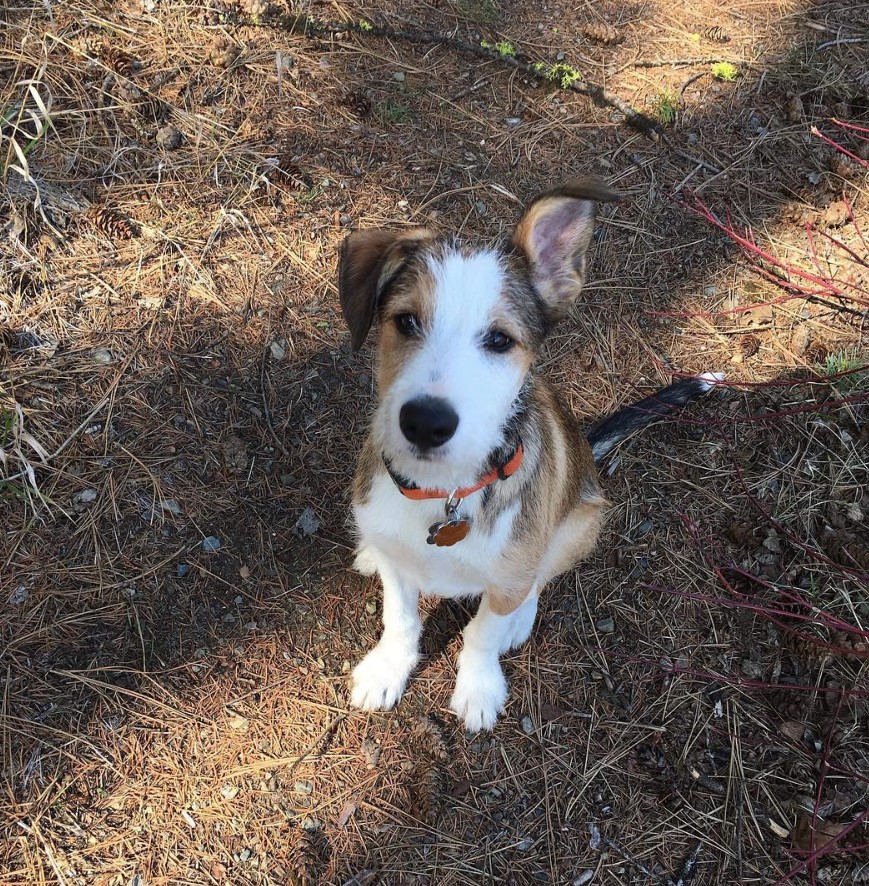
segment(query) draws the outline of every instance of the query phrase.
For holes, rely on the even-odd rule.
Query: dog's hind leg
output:
[[[367,710],[384,710],[393,707],[403,695],[408,679],[419,659],[419,643],[422,627],[418,609],[419,595],[417,589],[402,576],[393,565],[371,551],[383,584],[383,633],[379,642],[354,669],[352,677],[351,705]]]
[[[483,596],[477,613],[463,631],[464,646],[459,656],[456,687],[449,706],[464,723],[467,729],[472,732],[492,728],[507,699],[507,683],[499,661],[500,655],[524,642],[530,634],[536,616],[538,595],[535,588],[517,608],[507,615],[497,614],[492,608],[488,594]]]

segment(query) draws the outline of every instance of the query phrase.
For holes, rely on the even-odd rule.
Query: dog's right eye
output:
[[[395,324],[399,332],[404,336],[409,338],[418,336],[421,332],[419,319],[416,315],[409,313],[404,313],[396,316],[394,319]]]

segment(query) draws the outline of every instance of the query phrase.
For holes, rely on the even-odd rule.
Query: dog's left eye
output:
[[[396,316],[394,319],[395,324],[399,332],[406,337],[414,337],[420,335],[420,323],[419,319],[416,315],[409,313],[403,313]]]
[[[504,353],[510,350],[514,346],[515,341],[505,334],[496,330],[492,330],[486,336],[483,343],[486,350],[496,353]]]

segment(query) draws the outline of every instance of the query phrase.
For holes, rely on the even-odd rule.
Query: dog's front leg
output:
[[[524,642],[530,634],[537,611],[537,591],[532,590],[521,605],[507,616],[494,613],[488,594],[483,596],[477,613],[463,631],[464,646],[459,656],[456,687],[449,706],[472,732],[492,728],[503,709],[507,696],[507,683],[499,661],[500,655]]]
[[[379,642],[354,669],[351,702],[353,706],[367,710],[384,710],[393,707],[402,696],[409,677],[419,658],[419,643],[422,627],[418,609],[419,593],[387,560],[375,555],[374,561],[381,578],[383,589],[383,633]]]

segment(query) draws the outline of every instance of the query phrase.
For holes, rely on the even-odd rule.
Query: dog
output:
[[[364,710],[388,710],[398,702],[418,661],[422,625],[418,609],[420,594],[449,598],[479,598],[479,609],[465,628],[450,707],[470,732],[492,729],[509,695],[499,657],[529,638],[543,587],[590,554],[597,541],[606,504],[595,463],[628,435],[711,388],[718,378],[711,374],[682,381],[612,416],[585,435],[553,385],[534,369],[535,358],[553,327],[567,315],[581,293],[598,203],[618,201],[618,195],[596,179],[582,179],[544,193],[530,202],[508,242],[480,249],[426,228],[354,231],[344,240],[339,259],[339,297],[354,351],[360,349],[377,320],[377,407],[358,462],[352,492],[352,512],[359,541],[355,565],[362,574],[379,574],[383,593],[382,638],[352,671],[351,705]]]

